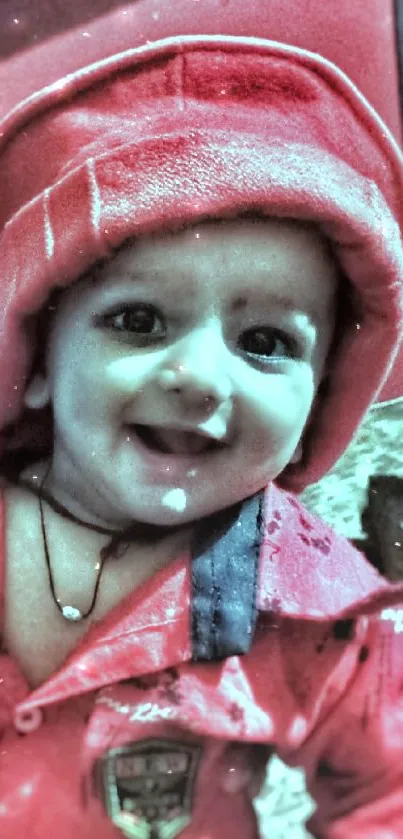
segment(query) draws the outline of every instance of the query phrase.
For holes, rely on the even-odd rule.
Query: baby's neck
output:
[[[76,622],[65,620],[56,607],[50,587],[40,521],[39,501],[31,492],[20,487],[6,489],[6,561],[7,567],[5,601],[6,605],[3,631],[6,647],[19,663],[31,687],[36,687],[57,669],[92,625],[101,620],[148,579],[189,551],[184,534],[175,534],[157,544],[141,547],[133,542],[119,559],[106,560],[94,608],[88,619]],[[107,539],[104,535],[82,527],[60,516],[46,505],[45,518],[51,569],[56,594],[62,605],[72,605],[85,613],[92,601],[100,553]]]

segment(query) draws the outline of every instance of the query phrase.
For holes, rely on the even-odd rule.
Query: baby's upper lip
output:
[[[181,433],[187,433],[197,435],[207,439],[220,445],[224,445],[228,444],[227,435],[217,436],[198,426],[187,424],[181,424],[167,423],[169,424],[157,423],[143,422],[135,421],[128,424],[133,426],[138,425],[142,425],[156,430],[180,432]]]

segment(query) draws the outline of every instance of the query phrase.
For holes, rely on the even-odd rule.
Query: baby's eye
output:
[[[134,306],[126,306],[115,312],[106,314],[102,319],[103,325],[107,327],[123,333],[134,333],[139,335],[148,336],[160,335],[164,328],[162,318],[156,309],[152,306],[144,304],[139,304]]]
[[[265,356],[269,358],[292,357],[296,355],[296,348],[294,339],[281,331],[270,327],[260,327],[245,332],[242,337],[242,348],[246,353],[262,357]]]

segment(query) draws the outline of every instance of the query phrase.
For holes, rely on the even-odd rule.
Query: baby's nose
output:
[[[196,367],[187,361],[186,363],[174,363],[161,370],[158,379],[160,386],[168,393],[173,393],[179,395],[187,407],[202,408],[212,410],[221,404],[229,400],[231,393],[230,385],[227,377],[213,370],[207,370],[201,363]]]
[[[207,407],[211,410],[230,399],[232,392],[232,387],[229,369],[229,354],[226,347],[220,341],[209,339],[206,334],[197,336],[198,340],[183,342],[167,360],[165,365],[159,374],[159,384],[167,392],[179,394],[188,407]]]

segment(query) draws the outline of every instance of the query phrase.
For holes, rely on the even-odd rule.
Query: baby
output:
[[[396,624],[403,587],[389,585],[350,545],[304,509],[295,494],[325,473],[345,448],[393,363],[401,331],[403,255],[398,220],[402,162],[390,136],[345,77],[318,57],[258,39],[193,37],[162,41],[97,64],[30,99],[5,121],[0,162],[2,193],[0,415],[3,438],[4,604],[0,707],[3,736],[0,758],[0,829],[8,839],[60,837],[230,839],[258,836],[247,772],[276,753],[290,766],[303,766],[316,807],[308,828],[319,838],[399,836],[402,832],[401,637]]]

